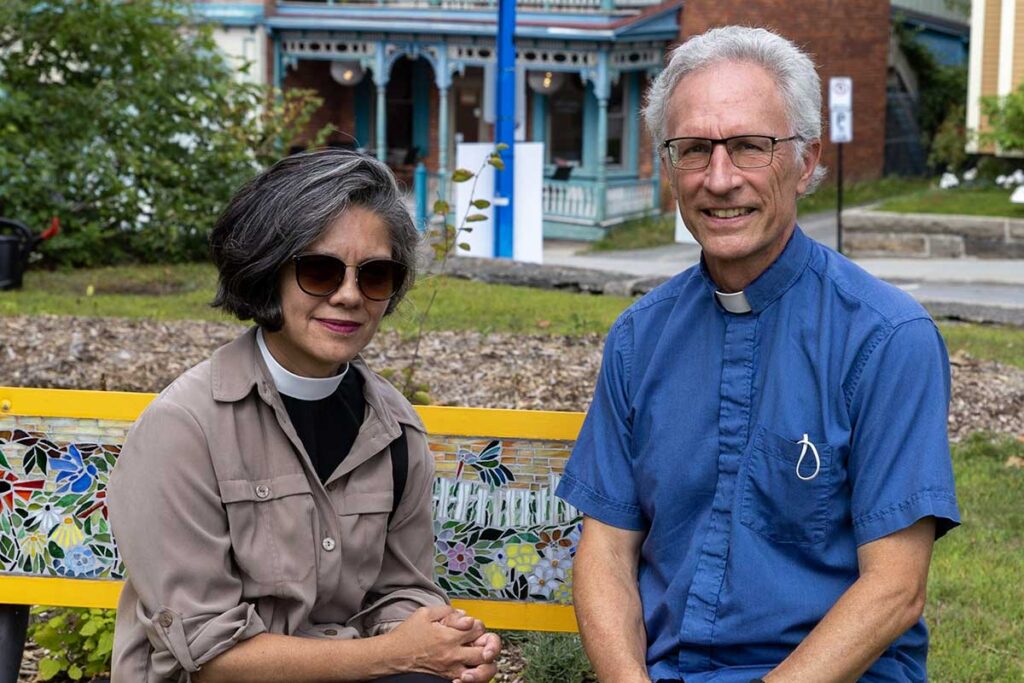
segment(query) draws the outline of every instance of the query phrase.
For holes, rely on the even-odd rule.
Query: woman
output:
[[[109,484],[109,515],[129,576],[118,607],[112,682],[201,681],[483,681],[491,679],[500,641],[477,621],[453,610],[432,580],[434,552],[431,513],[433,462],[420,420],[408,402],[385,380],[368,370],[358,355],[413,283],[418,236],[389,170],[377,160],[337,149],[288,157],[241,188],[220,217],[211,235],[212,256],[219,271],[219,290],[213,304],[257,325],[178,378],[149,406],[131,430]]]

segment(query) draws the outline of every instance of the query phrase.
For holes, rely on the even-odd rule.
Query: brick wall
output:
[[[890,3],[884,0],[804,0],[800,2],[785,0],[752,0],[723,3],[716,0],[688,0],[683,11],[681,39],[698,34],[716,26],[734,24],[766,27],[791,40],[811,55],[819,69],[823,88],[823,107],[827,108],[828,81],[831,76],[850,76],[854,83],[854,141],[844,149],[844,179],[876,178],[882,174],[885,131],[885,100]],[[833,170],[835,162],[835,145],[829,144],[827,126],[824,131],[823,163]]]

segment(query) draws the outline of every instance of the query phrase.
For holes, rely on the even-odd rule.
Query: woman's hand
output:
[[[501,645],[496,635],[486,633],[481,622],[459,613],[450,606],[441,605],[418,609],[390,633],[381,637],[389,640],[389,651],[396,654],[395,663],[404,671],[426,672],[463,683],[480,683],[493,677],[495,670],[493,662]]]
[[[465,672],[460,679],[455,679],[452,683],[478,683],[490,681],[496,673],[496,660],[501,648],[501,641],[499,636],[495,633],[484,632],[472,645],[483,648],[484,663]],[[480,620],[467,616],[463,610],[455,609],[442,621],[446,625],[456,629],[467,631],[476,628],[483,629],[484,625]]]

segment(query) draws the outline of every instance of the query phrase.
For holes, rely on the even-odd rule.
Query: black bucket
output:
[[[0,230],[11,230],[14,234],[0,235],[0,290],[18,289],[22,287],[23,274],[32,250],[40,240],[22,223],[8,219],[0,218]]]

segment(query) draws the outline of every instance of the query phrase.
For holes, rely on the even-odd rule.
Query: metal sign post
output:
[[[505,170],[496,170],[494,202],[495,211],[494,256],[501,258],[513,258],[514,246],[514,176],[516,101],[516,76],[514,36],[516,17],[515,0],[500,0],[497,42],[497,55],[498,67],[496,109],[496,143],[503,143],[508,146],[508,153],[502,155]]]
[[[831,142],[837,145],[837,250],[841,254],[843,250],[842,227],[843,185],[843,149],[845,144],[851,142],[853,137],[852,94],[852,79],[848,77],[832,77],[830,81],[829,102],[830,124],[830,136]]]

